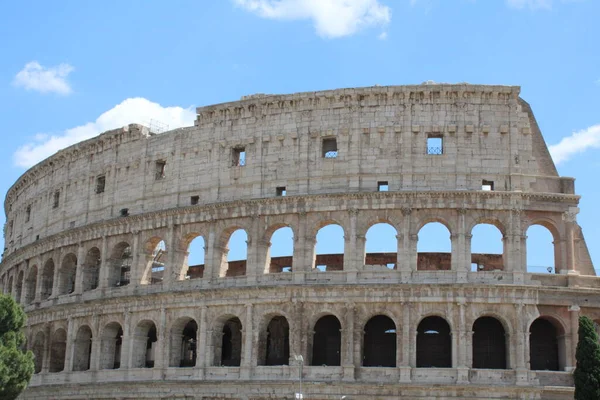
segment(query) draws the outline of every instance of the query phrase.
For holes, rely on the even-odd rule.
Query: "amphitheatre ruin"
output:
[[[0,290],[20,302],[28,315],[26,337],[35,357],[35,373],[23,399],[321,399],[572,399],[578,317],[583,314],[600,321],[600,286],[577,218],[579,198],[572,178],[559,176],[531,109],[515,86],[429,84],[425,85],[358,88],[280,95],[252,95],[235,102],[199,107],[194,125],[157,134],[145,126],[133,124],[70,146],[27,170],[9,189],[5,199],[5,247],[0,268]],[[527,269],[528,229],[534,225],[550,232],[555,264],[546,273]],[[503,251],[498,254],[474,253],[471,245],[480,224],[499,231]],[[425,228],[439,223],[447,230],[448,252],[419,251]],[[370,252],[371,228],[382,227],[395,244],[395,251]],[[291,252],[282,256],[272,244],[285,232]],[[231,257],[232,237],[242,237],[243,259]],[[318,244],[328,228],[327,243],[337,240],[339,250],[324,250]],[[202,252],[202,263],[192,262],[191,247]]]

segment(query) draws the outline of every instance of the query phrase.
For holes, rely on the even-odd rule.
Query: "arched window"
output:
[[[530,370],[538,370],[561,371],[561,366],[564,362],[564,356],[561,357],[560,350],[561,346],[564,350],[564,338],[562,330],[558,324],[542,317],[537,319],[531,324],[529,332],[530,350]]]
[[[505,330],[501,322],[492,317],[481,317],[476,320],[473,326],[473,342],[472,346],[473,356],[473,368],[486,369],[507,369],[506,354],[506,339]]]
[[[264,364],[268,366],[285,365],[289,365],[289,359],[290,355],[289,348],[289,325],[287,319],[282,316],[276,316],[271,319],[266,330],[266,338]]]
[[[112,322],[104,328],[101,339],[100,369],[118,369],[121,365],[121,354],[123,335],[123,331],[121,325],[116,322]]]
[[[184,264],[184,269],[186,269],[186,279],[193,279],[202,278],[204,274],[205,266],[205,239],[201,236],[195,236],[191,241],[188,247],[188,254],[186,260]]]
[[[60,295],[63,295],[73,293],[75,289],[75,281],[77,262],[77,258],[73,253],[69,253],[63,257],[60,270],[59,271],[58,290]]]
[[[32,304],[35,299],[37,285],[37,281],[38,269],[36,265],[32,265],[29,269],[25,283],[25,304]]]
[[[34,355],[34,373],[39,373],[42,371],[44,356],[45,336],[43,332],[38,332],[35,336],[34,343],[33,341],[32,351]]]
[[[42,272],[41,293],[40,297],[42,301],[50,297],[52,293],[54,280],[54,263],[52,259],[49,259],[45,264]]]
[[[130,282],[131,276],[131,270],[132,254],[130,245],[124,241],[115,246],[111,254],[109,265],[108,284],[111,287],[127,286]]]
[[[223,257],[220,274],[221,277],[225,277],[242,276],[246,274],[247,252],[247,245],[248,237],[246,231],[242,229],[237,229],[230,235],[225,252],[227,255],[226,259]]]
[[[265,272],[269,273],[290,272],[292,271],[293,257],[293,251],[294,243],[293,232],[290,227],[282,227],[273,232],[270,242],[270,246],[268,251],[266,267],[268,268]]]
[[[423,226],[420,230],[418,234],[417,253],[417,269],[430,271],[443,270],[451,270],[451,260],[452,246],[450,236],[450,232],[446,226],[438,222],[432,222]]]
[[[221,355],[221,366],[232,366],[239,367],[241,363],[242,335],[242,325],[237,316],[226,321],[223,326],[222,332]]]
[[[23,286],[24,278],[24,273],[25,272],[21,271],[18,274],[16,283],[15,294],[15,300],[20,303],[21,302],[21,298]]]
[[[556,263],[556,250],[554,244],[554,238],[550,230],[544,226],[540,225],[533,225],[528,228],[526,233],[527,241],[526,251],[527,257],[527,272],[534,273],[558,273]]]
[[[92,332],[88,326],[84,325],[78,329],[74,343],[73,364],[73,371],[85,371],[90,369],[91,356]]]
[[[312,356],[311,365],[316,366],[341,366],[341,325],[339,320],[333,315],[327,315],[320,318],[316,323],[313,330],[314,331],[312,347]]]
[[[65,330],[60,328],[55,331],[51,337],[50,350],[50,357],[49,372],[60,372],[64,370],[65,359],[66,349],[66,340],[67,336]]]
[[[396,229],[392,225],[385,223],[379,223],[370,227],[366,233],[365,256],[365,265],[374,265],[387,267],[389,269],[398,269],[396,264],[397,260],[398,242]]]
[[[476,225],[472,230],[471,249],[471,272],[502,270],[504,269],[503,252],[504,254],[503,237],[502,232],[494,225],[486,223]]]
[[[392,319],[383,315],[378,315],[371,318],[364,327],[363,354],[363,366],[368,367],[396,367],[396,353],[397,347],[396,342],[396,325]]]
[[[196,363],[197,349],[197,336],[198,326],[196,321],[190,318],[185,317],[177,320],[174,324],[171,330],[171,341],[170,364],[171,367],[194,367]]]
[[[154,366],[157,337],[156,325],[153,321],[145,320],[139,323],[135,329],[132,353],[132,368],[153,368]]]
[[[99,284],[99,273],[101,261],[100,249],[93,247],[87,253],[83,267],[82,272],[82,290],[85,291],[93,290],[97,288]]]
[[[418,325],[417,334],[417,368],[424,368],[433,367],[440,368],[452,368],[452,357],[451,334],[449,326],[445,319],[437,316],[432,316],[423,319]]]
[[[345,244],[344,239],[344,230],[340,225],[334,224],[330,224],[320,228],[316,236],[315,254],[316,254],[314,266],[315,269],[322,272],[327,271],[343,271],[344,253]]]

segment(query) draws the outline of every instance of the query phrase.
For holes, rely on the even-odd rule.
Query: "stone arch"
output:
[[[290,351],[289,341],[290,337],[290,326],[287,318],[282,315],[274,315],[272,314],[264,318],[269,321],[264,321],[261,325],[258,348],[259,355],[258,360],[260,365],[272,366],[285,365],[289,365]]]
[[[248,230],[241,226],[236,225],[223,230],[219,240],[221,253],[219,276],[224,277],[243,276],[246,274],[248,247],[251,239],[248,234]]]
[[[346,230],[343,225],[334,220],[329,219],[321,221],[315,235],[315,240],[313,269],[323,272],[326,271],[342,271],[344,262]]]
[[[163,280],[165,272],[165,264],[167,261],[167,250],[165,241],[159,236],[152,236],[145,242],[143,247],[144,251],[143,253],[145,258],[144,263],[144,269],[140,284],[160,284]]]
[[[155,363],[155,356],[157,348],[157,331],[155,322],[151,320],[146,319],[139,322],[134,330],[134,334],[131,353],[132,353],[132,368],[153,368]]]
[[[527,267],[527,271],[533,273],[558,273],[561,268],[561,250],[558,244],[562,242],[560,232],[554,221],[548,218],[535,218],[529,223],[525,229],[524,236],[526,239],[525,247]],[[544,259],[541,262],[537,260],[540,254],[546,254],[548,253],[554,254],[549,260]],[[532,242],[544,250],[534,253],[532,250]],[[546,265],[535,265],[537,264],[548,264]],[[551,242],[547,243],[551,238]]]
[[[503,225],[498,219],[492,218],[478,218],[470,228],[471,238],[471,247],[470,251],[471,263],[471,272],[485,271],[504,270],[504,266],[506,258],[506,249],[504,245],[505,229]]]
[[[67,253],[62,259],[61,266],[59,271],[58,282],[58,291],[59,295],[64,295],[73,293],[75,289],[75,281],[77,265],[77,256],[73,253]]]
[[[206,260],[206,241],[204,236],[199,232],[192,232],[185,235],[182,240],[182,249],[185,249],[185,255],[183,259],[181,275],[187,279],[198,279],[203,277],[204,275]]]
[[[339,319],[334,314],[327,314],[322,316],[316,321],[312,330],[313,334],[312,343],[312,353],[310,365],[317,366],[323,365],[330,366],[341,366],[341,331],[342,327]]]
[[[25,300],[25,304],[30,304],[34,302],[36,294],[37,289],[38,271],[37,265],[31,265],[28,270],[24,285],[25,285],[24,296]]]
[[[42,272],[41,281],[41,290],[40,299],[45,300],[49,298],[52,294],[54,282],[54,270],[55,266],[52,257],[45,262]]]
[[[179,317],[173,324],[170,331],[170,349],[169,366],[174,367],[193,367],[196,365],[197,355],[197,348],[198,326],[196,320],[190,317]]]
[[[452,350],[451,327],[445,318],[438,316],[432,315],[424,318],[419,322],[417,330],[416,353],[416,364],[417,368],[427,368],[431,367],[444,368],[452,368]]]
[[[31,351],[32,350],[34,357],[34,373],[40,373],[42,370],[44,362],[45,345],[46,341],[46,336],[43,331],[39,331],[35,334]]]
[[[99,276],[101,261],[101,254],[100,250],[96,247],[91,247],[87,252],[82,268],[82,289],[84,292],[96,289],[99,284]]]
[[[91,328],[87,325],[81,325],[77,331],[73,345],[73,371],[85,371],[90,369],[91,359],[92,343],[93,337]]]
[[[239,318],[235,316],[221,317],[217,326],[220,326],[217,339],[218,346],[215,346],[215,365],[237,367],[241,366],[242,350],[243,352],[242,324]]]
[[[389,269],[398,269],[397,263],[398,243],[397,235],[398,231],[393,225],[388,222],[376,222],[370,226],[365,233],[365,238],[364,265],[372,265],[385,267]]]
[[[508,346],[508,337],[505,330],[504,325],[501,321],[491,316],[482,316],[475,320],[472,327],[473,336],[472,337],[472,368],[485,369],[506,369],[508,364],[507,362]]]
[[[60,372],[64,370],[65,364],[66,346],[67,334],[64,328],[58,328],[52,333],[50,343],[50,355],[49,372]]]
[[[446,270],[451,270],[452,262],[452,245],[450,225],[444,219],[437,217],[430,217],[420,222],[420,227],[417,234],[417,270],[435,271]]]
[[[23,272],[22,270],[18,272],[17,277],[15,291],[15,300],[20,303],[22,303],[21,297],[22,297],[23,288],[24,284],[24,270]]]
[[[535,319],[531,324],[529,328],[529,361],[531,370],[541,370],[560,371],[564,370],[566,361],[565,332],[564,326],[560,320],[551,316],[544,315]]]
[[[287,224],[280,223],[272,226],[266,231],[265,238],[265,242],[267,247],[266,252],[266,260],[264,272],[267,273],[292,272],[293,266],[294,242],[294,232],[292,227]]]
[[[363,339],[363,350],[362,365],[366,367],[396,367],[397,351],[397,332],[396,323],[388,315],[379,314],[370,318],[365,325],[363,330],[364,334]]]
[[[121,353],[123,342],[123,330],[121,324],[117,322],[111,322],[106,325],[102,331],[100,338],[101,342],[100,361],[100,369],[117,369],[121,367]]]
[[[109,270],[108,273],[108,287],[117,287],[129,285],[131,278],[132,250],[128,242],[121,241],[113,247],[108,265]]]

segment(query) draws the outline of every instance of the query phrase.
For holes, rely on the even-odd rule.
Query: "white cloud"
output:
[[[66,80],[67,76],[75,69],[70,65],[64,63],[54,67],[47,68],[41,65],[36,61],[31,61],[25,65],[23,69],[17,73],[12,84],[19,87],[23,87],[28,90],[32,90],[44,93],[54,92],[63,95],[71,94],[72,90],[69,84]]]
[[[552,0],[505,0],[510,7],[520,9],[526,8],[535,9],[542,9],[540,8],[550,9],[552,5]]]
[[[558,164],[568,161],[572,157],[589,149],[596,148],[600,148],[600,123],[578,132],[574,132],[571,136],[563,138],[558,144],[552,145],[549,148],[550,152],[555,163]]]
[[[99,116],[94,122],[90,122],[83,125],[68,129],[56,135],[40,134],[35,135],[30,142],[17,149],[13,156],[14,164],[18,166],[27,168],[62,149],[78,142],[95,136],[107,130],[114,129],[133,123],[147,124],[150,119],[158,121],[162,124],[168,125],[168,129],[174,129],[179,127],[192,125],[196,116],[194,108],[170,107],[163,107],[159,104],[150,101],[144,98],[129,98]]]
[[[239,6],[264,18],[279,20],[312,20],[319,36],[330,38],[336,38],[351,35],[362,29],[373,26],[385,26],[391,21],[391,9],[387,6],[380,4],[378,0],[232,0]]]

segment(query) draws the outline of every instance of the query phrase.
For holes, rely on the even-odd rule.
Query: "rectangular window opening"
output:
[[[24,222],[29,222],[31,217],[31,210],[32,206],[30,205],[28,205],[26,209],[26,221]]]
[[[191,205],[197,205],[199,202],[199,196],[191,196],[190,201]]]
[[[325,138],[322,142],[322,157],[325,158],[337,158],[338,154],[338,151],[337,142],[336,138]]]
[[[281,197],[285,197],[287,193],[286,191],[286,187],[277,187],[276,190],[276,196]]]
[[[160,161],[156,161],[155,168],[155,180],[160,180],[165,178],[166,168],[166,161],[162,160],[158,160]]]
[[[120,216],[123,217],[127,217],[129,215],[128,208],[124,208],[120,210]]]
[[[442,155],[443,153],[443,137],[439,136],[429,136],[427,139],[427,154],[430,155]]]
[[[245,166],[246,164],[246,154],[245,147],[234,147],[232,151],[232,165],[235,166]]]
[[[54,193],[53,200],[53,208],[57,208],[59,207],[60,199],[60,193],[59,191],[55,191]]]
[[[378,185],[378,191],[381,192],[385,192],[389,191],[389,186],[387,181],[379,181],[377,185]]]
[[[105,189],[106,178],[103,174],[102,176],[98,176],[96,179],[96,192],[97,194],[102,193],[106,190]]]
[[[493,181],[483,180],[482,182],[482,186],[481,190],[486,191],[493,191],[494,189],[494,183]]]

